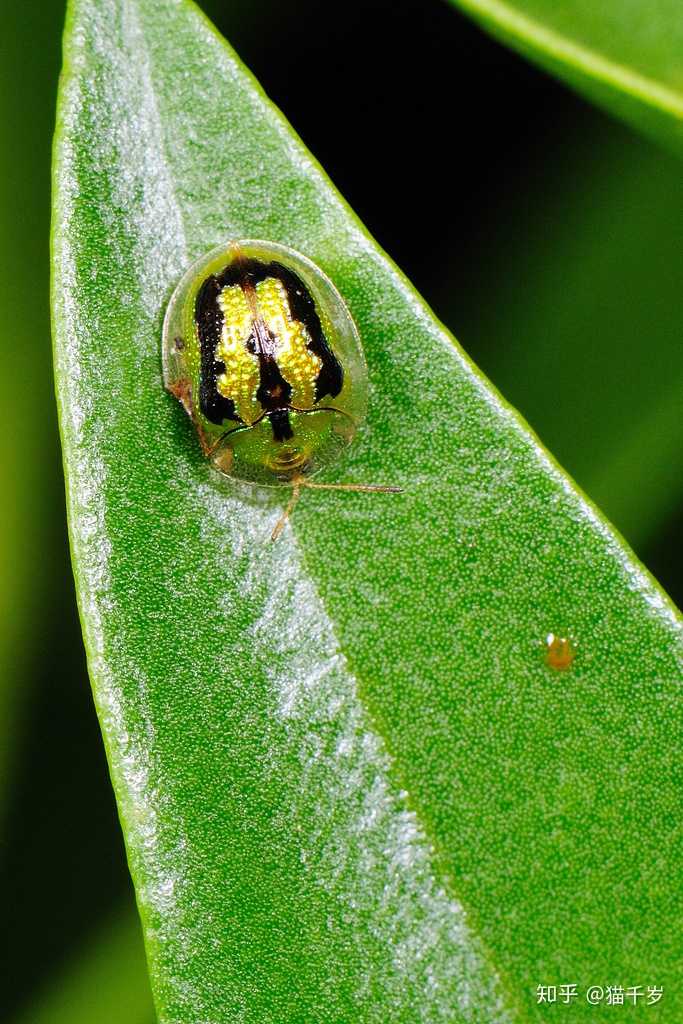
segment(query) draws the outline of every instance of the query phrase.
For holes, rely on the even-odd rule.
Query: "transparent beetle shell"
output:
[[[367,412],[367,369],[357,329],[342,298],[328,277],[305,256],[281,244],[257,240],[241,240],[225,243],[196,260],[185,273],[172,295],[164,322],[162,360],[165,387],[183,404],[195,427],[203,450],[220,473],[255,483],[276,484],[311,475],[336,460],[353,439]]]

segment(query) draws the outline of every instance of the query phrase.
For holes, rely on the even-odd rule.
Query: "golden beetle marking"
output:
[[[311,481],[309,476],[333,461],[353,439],[366,411],[366,371],[363,353],[353,320],[335,287],[309,260],[285,246],[259,241],[239,241],[215,249],[190,267],[171,299],[164,326],[164,378],[167,389],[183,404],[195,427],[202,450],[219,472],[256,483],[291,485],[291,498],[272,535],[279,536],[304,487],[332,490],[399,492],[402,488],[370,484],[324,484]]]
[[[252,424],[263,411],[255,396],[259,380],[259,367],[258,358],[246,348],[252,325],[252,313],[246,295],[239,285],[222,288],[216,300],[223,315],[223,325],[220,339],[216,347],[214,358],[223,363],[226,369],[217,379],[216,386],[221,395],[232,401],[242,422]]]

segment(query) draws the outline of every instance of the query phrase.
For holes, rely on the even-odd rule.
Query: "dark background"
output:
[[[338,14],[311,0],[250,4],[213,1],[203,5],[371,231],[481,367],[622,532],[676,601],[683,601],[681,549],[680,306],[682,208],[679,164],[487,37],[443,1],[347,2]],[[64,520],[63,485],[51,378],[48,299],[49,167],[64,4],[54,0],[42,2],[6,5],[0,51],[1,104],[0,251],[3,257],[0,303],[6,394],[0,420],[0,466],[7,490],[0,515],[1,590],[0,683],[2,687],[0,877],[4,939],[0,1015],[8,1018],[59,979],[132,893],[88,682],[75,604]]]

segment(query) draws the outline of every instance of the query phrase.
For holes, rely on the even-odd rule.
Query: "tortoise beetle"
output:
[[[162,358],[165,388],[181,402],[195,427],[203,453],[220,473],[254,483],[290,485],[292,497],[272,536],[279,535],[304,486],[326,489],[397,492],[401,488],[379,485],[314,483],[309,476],[334,461],[352,441],[367,409],[367,370],[358,332],[349,312],[334,285],[310,260],[284,245],[257,240],[239,240],[219,246],[193,263],[174,291],[164,321]]]

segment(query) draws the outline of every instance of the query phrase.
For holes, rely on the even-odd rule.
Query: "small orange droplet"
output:
[[[553,633],[549,633],[546,638],[546,654],[545,659],[548,666],[556,670],[561,671],[567,670],[573,664],[576,654],[575,646],[570,638],[557,636]]]

